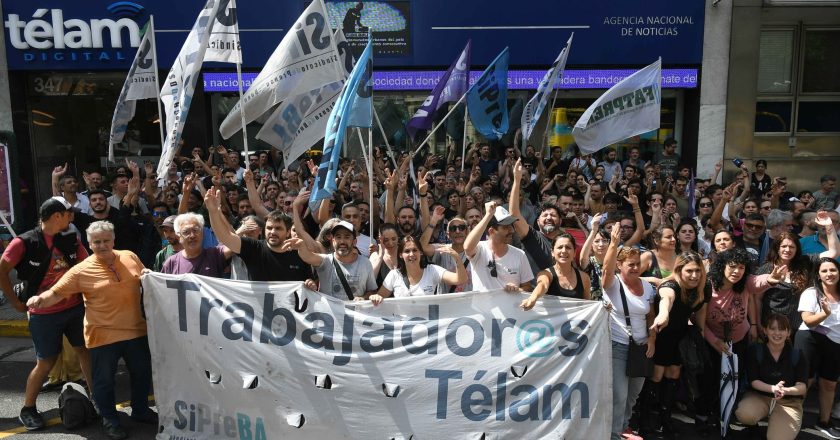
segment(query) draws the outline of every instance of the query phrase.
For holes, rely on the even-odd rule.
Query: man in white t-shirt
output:
[[[512,224],[518,220],[506,210],[495,202],[488,202],[485,206],[485,214],[481,221],[471,230],[464,243],[464,250],[467,257],[470,261],[470,272],[474,290],[484,291],[504,288],[507,292],[530,291],[534,277],[526,256],[523,251],[510,245],[512,241],[514,232]],[[479,241],[483,232],[489,225],[487,241]]]

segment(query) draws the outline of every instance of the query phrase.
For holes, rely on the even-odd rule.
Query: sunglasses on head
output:
[[[467,228],[467,226],[465,225],[450,225],[449,224],[448,229],[450,232],[461,231],[465,231]]]
[[[498,277],[498,273],[497,271],[495,259],[493,259],[488,263],[487,267],[490,269],[490,273],[491,277],[496,278]]]

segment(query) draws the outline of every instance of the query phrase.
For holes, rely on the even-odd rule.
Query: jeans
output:
[[[92,388],[94,399],[104,421],[116,426],[120,425],[116,406],[114,388],[117,369],[119,359],[123,358],[130,375],[131,401],[132,415],[141,415],[149,412],[148,396],[151,389],[152,375],[151,357],[147,337],[143,336],[139,338],[118,342],[90,349],[93,381]]]
[[[622,440],[621,433],[628,425],[632,410],[645,382],[645,378],[632,378],[627,376],[626,371],[629,352],[629,345],[612,341],[612,376],[613,380],[612,391],[612,404],[613,414],[611,430],[611,439],[616,440]]]

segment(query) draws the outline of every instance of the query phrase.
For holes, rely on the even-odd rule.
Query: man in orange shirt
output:
[[[148,343],[146,323],[141,314],[140,279],[144,266],[137,256],[130,251],[114,250],[114,225],[106,221],[98,221],[91,224],[86,231],[92,255],[72,268],[50,289],[29,299],[27,305],[35,309],[47,307],[77,292],[82,292],[86,310],[84,330],[85,343],[90,352],[93,374],[93,396],[103,420],[103,427],[107,436],[112,439],[124,439],[127,435],[121,426],[115,406],[114,383],[119,358],[123,358],[131,374],[131,396],[132,418],[143,423],[157,423],[157,414],[149,408],[148,401],[152,378],[151,359]]]

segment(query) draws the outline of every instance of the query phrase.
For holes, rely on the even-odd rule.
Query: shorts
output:
[[[29,314],[29,329],[33,342],[37,359],[49,359],[55,357],[61,352],[63,343],[62,336],[66,336],[72,347],[83,347],[85,344],[83,331],[85,310],[83,303],[59,312],[48,314]]]
[[[815,373],[821,378],[829,381],[836,382],[840,376],[840,344],[836,343],[823,334],[810,330],[797,330],[794,342],[794,347],[800,349],[809,362],[810,369],[808,377],[813,377]]]

